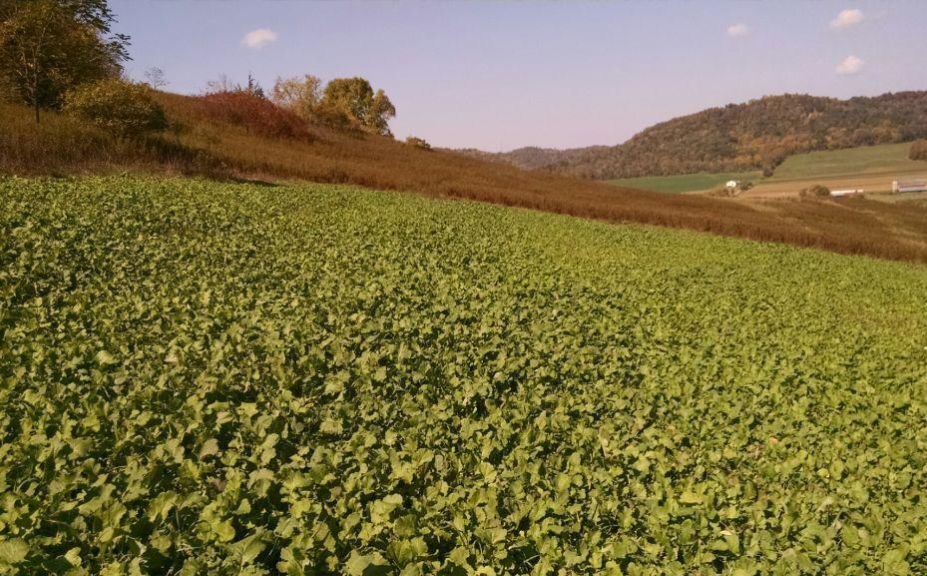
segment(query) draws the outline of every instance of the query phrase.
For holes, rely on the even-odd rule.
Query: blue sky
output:
[[[250,72],[268,89],[276,77],[311,73],[324,79],[360,75],[386,91],[399,112],[391,125],[398,138],[416,134],[439,146],[474,147],[496,151],[528,145],[567,147],[619,143],[653,123],[713,106],[787,92],[843,97],[926,88],[927,0],[874,1],[642,0],[579,2],[224,0],[110,0],[119,20],[118,30],[132,36],[130,75],[142,79],[144,70],[155,65],[163,69],[172,91],[197,94],[222,73],[242,83]]]

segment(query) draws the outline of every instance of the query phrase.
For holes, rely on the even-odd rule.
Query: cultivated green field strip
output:
[[[542,213],[339,186],[260,186],[177,179],[92,178],[71,180],[0,180],[0,574],[484,574],[754,574],[927,574],[927,267],[639,226],[616,226]]]
[[[610,180],[611,184],[666,193],[679,193],[705,191],[720,188],[729,180],[752,182],[757,185],[799,182],[813,183],[818,180],[879,176],[884,175],[887,183],[885,189],[889,191],[891,179],[919,176],[927,178],[927,162],[909,160],[908,155],[911,143],[901,143],[794,155],[786,159],[769,178],[763,178],[761,172],[725,173],[703,173],[682,175],[656,176]]]
[[[742,173],[700,173],[683,175],[642,177],[611,180],[607,182],[615,185],[674,194],[706,190],[724,187],[725,183],[731,180],[744,181],[758,181],[763,175],[759,172],[746,172]]]
[[[765,181],[778,182],[818,178],[847,177],[858,175],[903,175],[920,172],[927,175],[927,162],[910,160],[908,156],[911,144],[903,143],[820,152],[816,152],[791,156],[777,168],[773,176]]]

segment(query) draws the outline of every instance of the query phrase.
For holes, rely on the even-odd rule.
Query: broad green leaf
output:
[[[29,552],[30,548],[23,540],[18,539],[0,540],[0,564],[15,565],[24,561]]]

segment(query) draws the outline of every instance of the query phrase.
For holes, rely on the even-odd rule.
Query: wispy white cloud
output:
[[[727,28],[727,32],[728,36],[733,37],[743,37],[749,35],[751,31],[750,27],[743,23],[739,23],[731,25]]]
[[[836,73],[839,75],[854,75],[861,72],[865,64],[864,60],[852,55],[850,55],[843,60],[836,68]]]
[[[253,49],[259,49],[268,44],[274,42],[278,39],[277,33],[272,30],[265,28],[260,28],[247,33],[242,39],[242,43],[246,46]]]
[[[840,12],[834,20],[832,20],[830,24],[833,29],[842,29],[851,27],[862,23],[865,19],[864,13],[858,9],[847,9]]]

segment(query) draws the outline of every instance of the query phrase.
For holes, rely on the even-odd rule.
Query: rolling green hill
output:
[[[927,572],[927,427],[927,271],[924,267],[642,226],[616,226],[531,211],[331,185],[258,186],[178,179],[97,178],[34,180],[0,178],[0,437],[0,572],[15,574],[727,574],[922,574]]]
[[[544,149],[543,154],[531,153],[533,149],[523,149],[493,156],[499,160],[529,168],[543,167],[554,172],[600,180],[681,174],[765,171],[769,173],[788,156],[805,152],[841,149],[880,144],[906,142],[927,136],[927,91],[891,93],[875,97],[857,97],[846,100],[805,95],[768,96],[742,104],[731,104],[662,122],[640,132],[625,143],[611,147],[595,147],[563,151],[559,156],[553,151]]]
[[[588,154],[575,155],[549,167],[558,172],[599,179],[705,172],[733,172],[764,169],[770,172],[788,156],[804,152],[850,148],[874,144],[908,142],[927,135],[927,92],[903,92],[870,98],[860,97],[845,100],[799,95],[772,96],[742,104],[711,109],[658,124],[639,133],[625,143],[609,149],[590,150]]]

